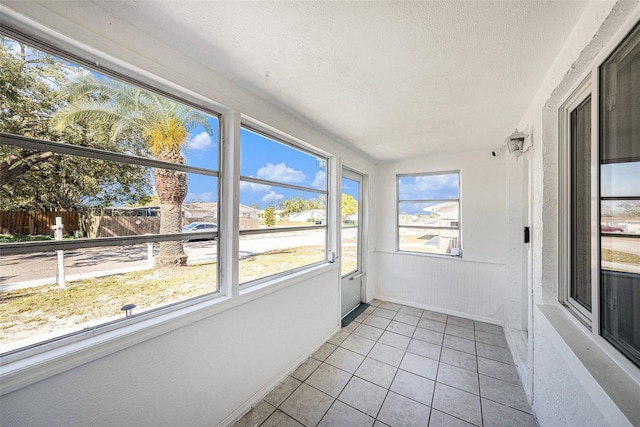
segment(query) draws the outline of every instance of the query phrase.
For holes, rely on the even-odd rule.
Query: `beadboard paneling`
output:
[[[478,262],[442,257],[386,252],[376,252],[376,296],[381,299],[444,312],[503,325],[504,319],[504,296],[506,280],[506,265]]]

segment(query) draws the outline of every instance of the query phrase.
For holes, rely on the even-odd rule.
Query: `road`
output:
[[[142,245],[84,249],[64,251],[65,278],[69,281],[139,270],[149,269],[148,248],[146,243]],[[0,292],[27,287],[55,283],[57,268],[57,256],[55,252],[49,252],[24,255],[6,256],[0,257]],[[244,257],[272,250],[304,246],[324,246],[325,233],[319,229],[292,233],[280,233],[244,236],[240,240],[240,256]],[[209,240],[200,242],[185,242],[184,249],[190,264],[205,262],[215,260],[217,255],[217,245]],[[344,237],[347,238],[357,230],[353,228],[344,230]],[[159,244],[152,244],[154,256],[158,254]]]

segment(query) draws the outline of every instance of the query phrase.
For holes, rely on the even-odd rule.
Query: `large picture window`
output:
[[[600,75],[600,142],[599,146],[600,206],[600,270],[601,332],[603,337],[640,367],[640,24],[602,65]]]
[[[240,221],[239,284],[256,283],[267,278],[289,273],[305,267],[326,261],[327,217],[327,159],[248,127],[242,127],[240,142],[240,211],[248,211],[253,218]]]
[[[219,117],[184,102],[113,79],[81,64],[67,62],[56,54],[44,52],[22,41],[2,36],[0,56],[2,109],[0,113],[0,305],[0,354],[195,298],[217,292],[218,154]]]
[[[403,251],[429,253],[461,257],[460,230],[460,194],[459,171],[448,172],[408,175],[398,175],[397,180],[398,200],[397,204],[398,222],[398,250]]]
[[[560,299],[593,329],[593,333],[600,335],[635,364],[640,366],[640,25],[615,50],[600,67],[599,91],[593,90],[596,85],[587,80],[565,104],[560,113],[566,115],[565,125],[567,129],[565,165],[568,177],[567,190],[569,194],[566,221],[567,256],[569,268],[563,275],[567,280],[567,289]],[[594,122],[592,111],[598,111],[598,135],[591,132]]]

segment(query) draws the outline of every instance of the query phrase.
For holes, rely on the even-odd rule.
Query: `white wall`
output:
[[[640,378],[638,368],[623,369],[615,357],[582,325],[575,327],[574,321],[558,301],[558,286],[564,286],[559,277],[559,231],[558,227],[559,201],[558,109],[564,100],[585,77],[592,64],[603,62],[605,56],[640,17],[640,5],[639,1],[600,2],[592,1],[587,6],[581,18],[548,73],[518,126],[531,134],[533,145],[530,155],[531,183],[531,196],[518,209],[524,210],[526,203],[531,203],[532,237],[530,263],[532,287],[531,291],[528,322],[533,333],[528,335],[528,356],[524,370],[519,369],[522,378],[541,426],[608,425],[630,425],[626,417],[636,417],[634,422],[639,423],[640,387],[633,377]],[[554,324],[548,320],[546,313],[557,310]],[[571,333],[559,334],[560,328],[571,329]],[[614,383],[607,379],[615,376],[621,380]],[[603,369],[611,371],[596,378]],[[600,361],[589,365],[584,360]],[[605,408],[603,401],[612,403]],[[510,203],[518,203],[514,198]]]
[[[378,203],[377,209],[376,272],[376,294],[381,298],[466,316],[502,324],[504,320],[504,295],[506,279],[507,245],[508,230],[507,221],[507,205],[506,168],[507,156],[493,157],[490,148],[468,152],[437,155],[377,166],[375,196]],[[397,252],[397,213],[396,174],[402,174],[460,170],[462,259],[430,255],[415,255]]]
[[[281,379],[339,328],[339,297],[336,266],[326,273],[313,277],[190,325],[96,360],[3,396],[0,424],[6,426],[136,425],[141,426],[217,425],[233,412]]]

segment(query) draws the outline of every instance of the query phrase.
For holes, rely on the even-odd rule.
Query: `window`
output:
[[[0,64],[3,74],[3,106],[0,112],[0,280],[0,354],[182,302],[217,291],[218,146],[218,117],[151,91],[132,86],[18,40],[2,37]],[[158,274],[159,268],[169,266],[181,268],[164,269]]]
[[[640,367],[640,24],[632,33],[612,54],[601,67],[600,78],[600,139],[599,143],[600,235],[600,270],[601,332],[602,336]]]
[[[640,26],[637,26],[600,67],[599,78],[599,91],[593,91],[589,80],[561,107],[561,113],[568,116],[563,125],[567,128],[565,166],[569,180],[567,186],[569,197],[567,224],[563,227],[567,232],[569,268],[563,275],[567,279],[568,289],[561,299],[592,327],[593,333],[600,335],[635,364],[640,366],[640,79]],[[593,126],[592,113],[597,108],[599,133],[590,132]],[[594,93],[599,93],[598,100],[592,99]]]
[[[460,230],[460,195],[459,171],[409,175],[398,175],[397,180],[398,202],[397,206],[398,220],[398,250],[403,251],[429,253],[456,256],[461,257]]]
[[[304,150],[248,127],[243,126],[240,135],[240,211],[250,209],[255,213],[247,218],[240,218],[239,282],[255,284],[263,279],[289,273],[304,267],[324,262],[327,258],[326,248],[327,236],[327,159]]]

